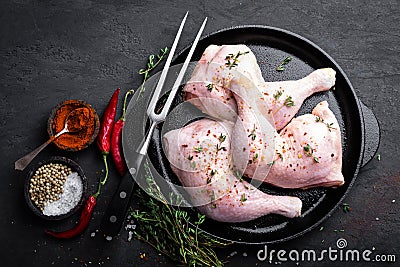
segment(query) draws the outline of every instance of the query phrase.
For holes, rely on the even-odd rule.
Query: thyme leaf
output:
[[[212,92],[212,91],[214,87],[213,83],[211,83],[206,86],[208,91],[211,92]]]
[[[211,197],[211,202],[215,201],[215,194],[214,190],[212,190]]]
[[[290,96],[289,96],[285,99],[284,104],[285,106],[290,107],[295,105],[293,99],[292,101],[292,97]]]
[[[286,65],[293,59],[289,56],[287,56],[281,63],[280,65],[276,67],[276,70],[279,71],[284,71],[285,69],[285,65]]]
[[[313,152],[313,150],[309,144],[307,144],[307,145],[303,147],[304,151],[306,152],[306,156],[312,156]]]
[[[248,136],[249,138],[250,136],[253,141],[256,139],[256,136],[255,131],[256,133],[255,125],[253,129],[251,132]]]
[[[342,206],[344,212],[346,213],[352,210],[351,209],[351,208],[349,204],[345,203],[343,203]]]
[[[191,161],[190,164],[190,166],[193,170],[196,166],[196,165],[195,161]]]
[[[218,138],[220,142],[221,143],[225,141],[226,139],[226,135],[223,135],[222,132]]]
[[[244,192],[241,196],[240,200],[242,203],[246,201],[247,200],[246,195]]]
[[[321,117],[317,116],[316,117],[315,121],[318,122],[324,122],[324,121]]]
[[[140,85],[139,90],[138,97],[139,97],[144,93],[145,89],[145,83],[149,77],[150,72],[159,65],[159,64],[164,58],[169,51],[168,47],[164,47],[166,48],[160,49],[160,53],[157,56],[157,61],[154,61],[155,57],[154,55],[150,55],[148,59],[148,61],[146,65],[147,68],[145,69],[141,69],[137,72],[142,75],[143,75],[143,80],[141,86]]]
[[[253,157],[253,161],[256,161],[258,157],[258,153],[256,153]]]
[[[272,96],[277,100],[282,96],[283,92],[280,90],[279,90]]]
[[[274,165],[276,161],[274,159],[273,161],[268,163],[269,167],[270,166]]]
[[[327,126],[329,131],[331,131],[331,129],[336,129],[332,127],[333,125],[333,123],[326,123]]]
[[[239,179],[241,182],[243,179],[242,174],[239,170],[235,170],[234,173],[235,177]]]
[[[203,152],[203,147],[201,146],[197,147],[192,148],[194,149],[194,152],[198,153]]]
[[[210,202],[214,202],[215,200],[215,193],[213,189],[212,192],[210,199]],[[211,208],[215,209],[217,207],[216,204],[217,203],[211,203]]]
[[[313,157],[313,161],[316,163],[319,163],[319,158],[313,155],[313,151],[312,147],[308,144],[307,145],[303,147],[304,151],[306,156],[311,157]]]

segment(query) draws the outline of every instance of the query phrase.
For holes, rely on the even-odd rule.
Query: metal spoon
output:
[[[24,170],[27,165],[49,144],[63,134],[66,133],[78,132],[85,126],[88,118],[87,116],[83,116],[84,120],[74,121],[79,113],[85,113],[86,108],[78,108],[71,111],[66,117],[64,127],[61,131],[54,135],[48,140],[43,144],[25,156],[21,158],[15,162],[15,170]]]

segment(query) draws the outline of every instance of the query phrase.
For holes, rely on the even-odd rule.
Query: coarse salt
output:
[[[56,200],[58,201],[49,202],[44,206],[43,214],[49,216],[55,216],[65,214],[71,210],[77,205],[81,198],[83,190],[83,186],[81,177],[79,176],[77,172],[73,172],[67,176],[66,180],[63,186],[63,193],[59,195],[60,199]]]

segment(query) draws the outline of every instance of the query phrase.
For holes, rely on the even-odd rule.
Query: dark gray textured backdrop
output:
[[[360,99],[374,111],[380,123],[382,136],[379,151],[382,160],[373,159],[361,172],[345,202],[349,203],[352,209],[348,214],[338,209],[323,225],[323,230],[316,229],[297,239],[271,248],[320,250],[336,246],[336,240],[341,237],[347,239],[349,248],[372,249],[381,254],[397,254],[397,264],[400,260],[400,223],[399,219],[400,153],[398,142],[400,116],[398,111],[400,75],[400,1],[213,1],[209,0],[191,1],[159,1],[15,0],[2,1],[0,11],[0,145],[2,153],[0,165],[0,266],[66,266],[71,265],[142,266],[175,265],[156,253],[148,246],[135,240],[127,242],[127,232],[123,230],[120,237],[112,243],[105,243],[97,236],[93,238],[89,235],[98,229],[103,212],[118,182],[117,174],[113,172],[87,231],[78,239],[63,242],[47,238],[42,231],[46,227],[67,227],[75,221],[74,217],[60,224],[46,222],[34,217],[23,200],[23,182],[26,172],[13,171],[13,162],[46,140],[46,122],[51,109],[65,99],[82,99],[92,104],[101,115],[113,90],[119,86],[123,92],[140,84],[141,78],[136,71],[146,63],[147,56],[171,44],[181,17],[188,9],[190,13],[179,48],[188,45],[203,18],[208,15],[209,19],[205,34],[225,27],[247,24],[269,25],[293,31],[313,41],[334,58],[348,75]],[[79,162],[89,179],[90,191],[94,191],[102,164],[95,146],[78,153],[63,152],[50,145],[34,162],[56,155],[65,155]],[[233,246],[219,252],[221,259],[236,251],[229,266],[265,264],[257,261],[256,254],[263,246]],[[138,258],[141,253],[146,253],[147,261]],[[320,266],[315,263],[300,263],[305,266]]]

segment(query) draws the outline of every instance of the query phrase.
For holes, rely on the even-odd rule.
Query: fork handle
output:
[[[148,132],[145,137],[142,141],[139,147],[139,150],[132,153],[132,155],[129,155],[129,164],[127,164],[129,169],[120,182],[118,190],[114,194],[112,199],[102,220],[101,228],[107,239],[114,237],[118,234],[123,224],[130,202],[131,197],[134,187],[134,181],[135,181],[140,169],[142,168],[144,158],[147,152],[148,147],[150,142],[151,136],[157,123],[153,121]]]
[[[118,235],[123,225],[129,206],[135,183],[134,181],[137,175],[143,164],[144,155],[136,153],[134,163],[127,173],[123,177],[120,182],[118,189],[114,194],[112,199],[108,206],[104,216],[101,223],[101,229],[107,240],[109,240],[114,237]]]

